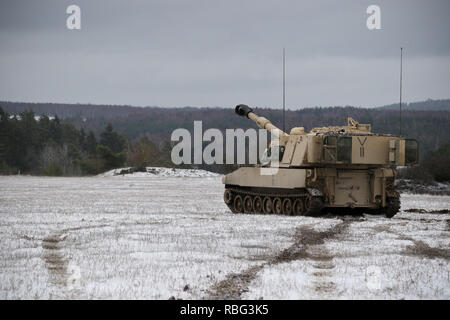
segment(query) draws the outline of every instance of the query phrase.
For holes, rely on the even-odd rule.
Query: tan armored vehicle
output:
[[[349,208],[360,208],[369,213],[383,214],[390,218],[400,210],[399,193],[395,190],[394,181],[397,167],[418,164],[418,144],[416,140],[403,138],[391,135],[371,133],[370,124],[361,124],[349,117],[347,126],[333,126],[313,129],[307,134],[302,126],[294,128],[288,134],[277,128],[266,118],[257,116],[247,105],[238,105],[235,110],[238,115],[247,117],[255,122],[260,128],[268,130],[279,138],[278,143],[272,141],[261,160],[261,164],[251,167],[243,167],[221,178],[225,186],[224,200],[233,213],[256,213],[298,215],[313,215],[325,208],[347,212]]]

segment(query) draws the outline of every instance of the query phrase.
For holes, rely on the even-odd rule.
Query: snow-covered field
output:
[[[392,219],[367,215],[356,217],[293,217],[262,215],[233,215],[223,203],[223,188],[220,177],[203,174],[160,174],[108,175],[86,178],[0,177],[0,299],[167,299],[171,297],[186,299],[232,298],[255,299],[308,299],[312,298],[389,299],[450,299],[450,214],[401,212]],[[402,211],[413,208],[431,210],[450,209],[450,196],[402,195]]]
[[[146,167],[146,172],[137,172],[122,174],[120,173],[132,169],[131,167],[124,168],[114,169],[98,175],[100,177],[109,177],[113,176],[117,177],[126,175],[128,177],[152,177],[156,176],[163,177],[215,177],[219,176],[218,174],[204,170],[190,169],[165,168],[163,167]]]

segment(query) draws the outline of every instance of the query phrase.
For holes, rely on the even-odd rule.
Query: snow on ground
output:
[[[450,299],[450,220],[448,214],[419,213],[401,212],[391,219],[368,215],[351,222],[346,233],[321,245],[307,247],[308,258],[267,268],[251,283],[249,292],[244,294],[243,298],[254,299],[261,297],[265,299],[439,299]],[[416,195],[402,194],[402,210],[411,209],[439,210],[450,208],[450,196]]]
[[[195,169],[181,169],[175,168],[153,167],[146,167],[147,172],[143,172],[123,173],[131,169],[131,167],[124,168],[114,169],[98,175],[100,177],[109,177],[113,176],[118,177],[152,177],[156,176],[165,177],[203,177],[215,177],[219,176],[219,174],[211,172],[205,170]]]
[[[423,209],[427,211],[446,209],[450,209],[450,196],[440,196],[424,194],[402,194],[401,208],[402,210],[415,209]]]
[[[448,249],[450,244],[449,215],[401,212],[392,219],[367,215],[355,218],[327,217],[318,218],[231,214],[223,202],[223,188],[220,177],[172,176],[164,170],[145,179],[135,175],[77,178],[21,177],[14,176],[0,177],[0,299],[167,299],[172,296],[185,299],[209,298],[211,288],[232,273],[238,274],[257,266],[261,267],[240,298],[289,299],[331,298],[382,299],[414,298],[450,299],[450,271]],[[292,247],[299,230],[319,235],[345,224],[345,228],[320,242],[304,246],[305,255],[289,261],[269,263],[284,250]],[[402,195],[402,208],[446,209],[450,208],[450,196]]]
[[[395,183],[397,190],[403,193],[422,194],[448,195],[450,195],[450,183],[433,182],[429,183],[418,184],[416,181],[408,179],[397,179]]]
[[[390,220],[368,216],[351,223],[346,233],[319,245],[309,246],[306,250],[308,255],[306,259],[266,267],[251,284],[247,293],[242,296],[246,299],[257,299],[261,297],[266,299],[450,299],[450,276],[449,251],[450,245],[449,218],[421,214],[419,218],[403,213]],[[434,253],[435,248],[440,251]]]

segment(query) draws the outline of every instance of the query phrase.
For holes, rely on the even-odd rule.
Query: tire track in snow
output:
[[[248,287],[252,281],[256,278],[258,272],[262,270],[265,266],[270,266],[302,259],[311,259],[318,262],[315,266],[318,270],[315,274],[319,280],[315,283],[317,291],[329,291],[334,289],[334,283],[326,280],[326,276],[330,273],[329,269],[333,269],[334,265],[332,262],[333,256],[322,246],[326,240],[331,240],[346,232],[351,222],[355,221],[355,218],[341,217],[342,222],[324,231],[317,231],[308,226],[301,226],[297,228],[294,237],[294,243],[286,249],[275,255],[263,264],[251,267],[239,273],[232,273],[227,275],[225,279],[215,284],[207,291],[209,295],[205,299],[236,300],[241,299],[241,295],[248,291]],[[329,271],[322,271],[325,269]],[[308,249],[315,248],[312,250]]]
[[[309,258],[315,262],[313,265],[314,269],[313,274],[316,279],[314,282],[315,287],[315,291],[323,293],[331,292],[336,288],[336,284],[329,279],[333,274],[332,270],[336,267],[333,261],[334,256],[332,256],[328,250],[322,245],[315,245],[308,249]]]
[[[80,296],[79,288],[80,274],[79,268],[70,264],[70,257],[65,256],[62,251],[64,242],[68,236],[68,232],[78,231],[81,230],[106,227],[110,225],[102,224],[101,225],[81,226],[63,229],[62,231],[54,233],[46,237],[42,241],[42,247],[44,251],[42,256],[49,275],[49,282],[58,288],[62,289],[64,293],[64,297],[56,297],[59,298],[68,298],[73,299]]]
[[[43,258],[47,269],[49,274],[49,282],[56,286],[61,287],[65,286],[68,277],[67,273],[67,269],[68,261],[64,256],[61,250],[62,241],[64,241],[67,236],[63,232],[59,232],[51,235],[43,239],[42,244],[42,248],[44,249]]]
[[[410,255],[414,256],[425,257],[430,259],[439,258],[447,260],[450,260],[450,250],[446,248],[431,247],[423,241],[414,239],[410,237],[396,233],[399,237],[399,239],[411,241],[414,244],[411,246],[407,246],[406,249],[402,253],[406,255]]]
[[[450,260],[450,250],[446,248],[432,247],[426,243],[420,240],[415,239],[411,237],[395,231],[391,230],[391,225],[389,224],[387,225],[376,225],[373,229],[378,232],[383,232],[383,231],[391,233],[397,236],[399,240],[404,240],[411,241],[412,245],[406,247],[406,249],[401,252],[401,254],[413,256],[424,257],[431,259],[438,258]],[[418,219],[413,220],[415,221],[425,222],[436,221],[440,222],[445,220],[427,219],[422,218]],[[445,219],[446,227],[445,231],[450,231],[450,219]],[[411,219],[407,218],[397,218],[399,219],[411,221]]]

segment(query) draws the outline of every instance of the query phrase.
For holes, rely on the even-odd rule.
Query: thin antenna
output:
[[[286,131],[285,126],[285,48],[283,48],[283,129],[284,133]]]
[[[399,103],[400,115],[399,134],[401,137],[402,133],[402,53],[403,49],[401,46],[400,66],[400,101]]]

